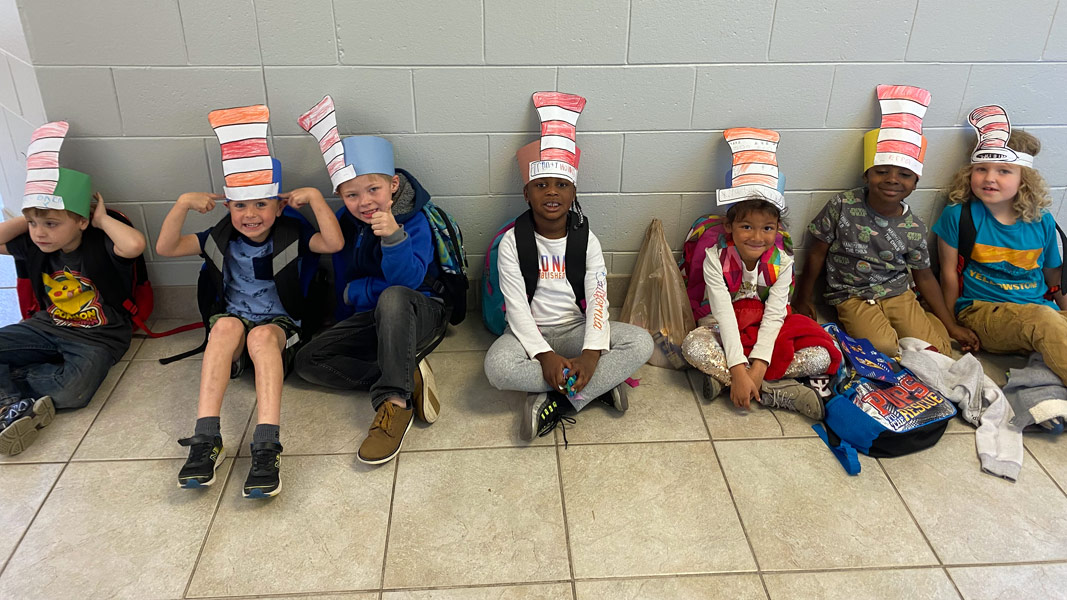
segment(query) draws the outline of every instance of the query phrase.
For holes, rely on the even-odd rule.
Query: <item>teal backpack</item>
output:
[[[456,221],[445,211],[428,200],[421,210],[428,220],[432,232],[437,263],[439,272],[436,278],[427,275],[427,283],[444,302],[450,310],[449,322],[455,326],[464,320],[467,309],[467,294],[469,283],[467,271],[468,264],[463,242],[462,233]]]

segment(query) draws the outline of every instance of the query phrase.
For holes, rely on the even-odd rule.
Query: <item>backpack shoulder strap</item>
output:
[[[578,217],[571,213],[568,217],[568,233],[565,254],[565,265],[567,278],[573,290],[577,304],[584,312],[585,292],[584,285],[586,269],[586,261],[589,233],[589,221],[587,217],[583,219],[580,225],[572,226],[573,221]]]
[[[515,219],[514,233],[519,264],[526,288],[527,300],[531,302],[539,279],[538,259],[534,231],[534,226],[532,212],[528,210]]]
[[[961,277],[960,284],[962,287],[962,275],[967,263],[970,259],[976,240],[977,232],[972,212],[971,201],[961,205],[961,210],[958,228],[958,246],[957,275]]]

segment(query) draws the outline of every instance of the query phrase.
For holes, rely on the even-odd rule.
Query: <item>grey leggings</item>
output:
[[[628,324],[611,321],[609,326],[610,332],[609,350],[602,353],[593,376],[580,394],[580,399],[570,401],[578,411],[590,402],[623,382],[651,357],[653,346],[651,336],[642,328]],[[551,392],[551,386],[545,381],[539,361],[528,357],[526,351],[508,327],[487,352],[484,365],[487,379],[496,389],[532,392]],[[555,352],[567,358],[580,356],[584,344],[585,326],[584,320],[572,324],[540,328],[542,335]]]

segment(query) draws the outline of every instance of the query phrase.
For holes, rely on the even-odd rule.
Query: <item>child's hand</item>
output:
[[[108,216],[104,202],[101,194],[97,192],[92,195],[92,198],[97,201],[95,208],[93,209],[91,223],[95,227],[102,228],[102,223]]]
[[[388,237],[397,231],[399,227],[391,211],[392,202],[391,199],[387,206],[373,214],[371,221],[372,230],[375,235],[381,237]]]
[[[204,214],[214,209],[217,201],[225,199],[225,196],[212,193],[192,192],[183,194],[179,198],[177,203],[182,206],[187,210],[194,210],[199,213]]]
[[[582,354],[578,357],[571,360],[572,367],[569,374],[578,377],[572,387],[573,391],[577,394],[587,385],[594,373],[600,358],[600,351],[594,350],[583,350]]]
[[[963,352],[980,351],[980,341],[977,335],[971,329],[957,325],[950,329],[949,333],[951,337],[960,343]]]
[[[768,364],[762,360],[758,359],[752,361],[752,365],[748,367],[747,372],[753,383],[758,393],[761,388],[765,375]]]
[[[792,302],[792,306],[794,313],[800,314],[808,317],[816,321],[816,315],[814,307],[810,301],[797,297],[795,297]]]
[[[749,410],[752,398],[758,401],[759,397],[759,388],[757,388],[748,373],[748,366],[744,364],[734,365],[730,370],[732,380],[730,388],[730,392],[731,400],[736,407]]]
[[[311,187],[305,187],[293,190],[287,193],[279,194],[279,198],[287,203],[291,208],[298,209],[303,206],[307,205],[316,200],[320,200],[325,201],[318,189]]]
[[[540,362],[542,369],[543,377],[552,389],[564,393],[566,378],[563,373],[564,368],[574,371],[574,366],[571,361],[552,351],[542,352],[534,357]]]

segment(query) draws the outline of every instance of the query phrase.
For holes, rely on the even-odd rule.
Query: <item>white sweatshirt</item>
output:
[[[509,326],[532,359],[539,353],[553,351],[537,327],[561,325],[584,319],[586,324],[583,349],[608,350],[610,338],[608,311],[606,268],[599,239],[590,231],[587,245],[585,282],[586,311],[584,316],[576,303],[576,297],[566,276],[565,254],[567,238],[549,239],[534,233],[539,263],[539,280],[531,302],[527,302],[525,285],[519,265],[514,229],[505,233],[499,244],[498,257],[500,288],[505,300],[505,315]]]
[[[749,297],[758,298],[755,287],[759,282],[759,264],[751,271],[745,269],[743,264],[742,284],[736,295],[731,297],[724,277],[718,248],[709,248],[704,259],[703,272],[711,313],[718,324],[728,368],[741,364],[749,364],[749,359],[760,359],[770,363],[775,341],[784,322],[789,298],[789,289],[793,276],[793,257],[783,252],[781,256],[781,269],[778,277],[770,289],[764,308],[764,314],[758,330],[757,341],[747,359],[744,354],[736,317],[732,305],[734,301]]]

